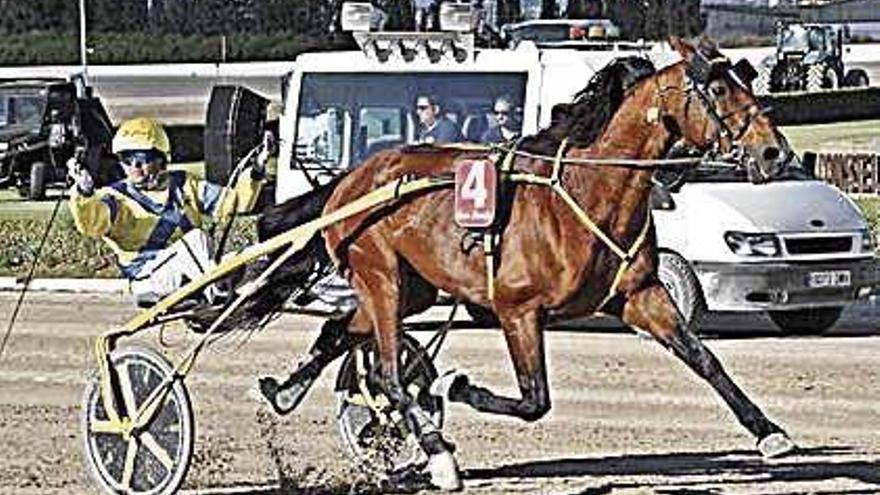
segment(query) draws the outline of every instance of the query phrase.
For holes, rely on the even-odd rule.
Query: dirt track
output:
[[[738,382],[805,450],[799,455],[764,464],[752,448],[753,442],[711,391],[657,345],[626,333],[550,332],[548,339],[554,407],[549,416],[533,424],[480,414],[457,404],[447,409],[446,435],[458,445],[458,459],[464,471],[466,493],[656,494],[711,494],[880,493],[880,338],[876,336],[787,339],[715,339],[708,342]],[[199,493],[349,493],[368,488],[350,466],[336,432],[331,384],[336,368],[330,369],[296,413],[277,419],[251,395],[260,373],[281,374],[286,362],[305,348],[319,326],[317,318],[284,317],[243,347],[227,347],[203,356],[188,382],[196,410],[196,456],[185,486]],[[83,380],[93,365],[89,339],[133,313],[131,305],[116,297],[31,294],[0,366],[0,494],[94,493],[81,457],[78,415]],[[439,360],[439,368],[457,367],[467,369],[475,382],[512,394],[514,378],[498,331],[461,329],[452,333]],[[14,301],[14,294],[0,294],[0,313],[4,329]]]

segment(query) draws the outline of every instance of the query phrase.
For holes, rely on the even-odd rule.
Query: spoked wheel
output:
[[[85,390],[82,414],[82,428],[85,455],[94,479],[108,493],[119,493],[161,495],[175,493],[182,483],[191,460],[194,437],[192,408],[185,385],[177,378],[158,405],[150,422],[126,435],[118,430],[110,420],[102,398],[100,382],[96,373],[90,380]],[[130,417],[134,418],[146,407],[148,398],[173,371],[171,365],[157,353],[141,347],[130,347],[113,352],[110,358],[117,375],[120,395]]]
[[[376,381],[380,375],[380,364],[373,340],[360,345],[347,354],[341,366],[336,386],[338,403],[337,416],[339,431],[350,455],[359,468],[378,479],[386,479],[390,474],[418,464],[427,459],[416,438],[410,431],[400,413],[392,407],[388,398],[381,390]],[[401,380],[405,389],[427,414],[439,430],[442,426],[443,416],[443,400],[428,393],[429,386],[437,377],[437,371],[422,347],[414,338],[404,334],[401,340]]]

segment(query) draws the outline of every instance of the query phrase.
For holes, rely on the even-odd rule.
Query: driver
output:
[[[137,302],[149,304],[172,293],[189,281],[199,277],[215,265],[211,253],[209,237],[203,228],[207,216],[224,223],[234,212],[246,212],[252,209],[260,192],[265,173],[262,159],[243,172],[233,190],[202,180],[184,171],[169,171],[167,167],[171,154],[170,141],[160,123],[148,118],[136,118],[123,123],[113,138],[112,147],[125,173],[126,178],[96,190],[93,179],[87,170],[73,157],[68,167],[74,183],[70,191],[69,205],[77,229],[86,236],[103,239],[115,253],[120,270],[127,279]],[[221,303],[225,294],[212,284],[203,293],[210,304]]]

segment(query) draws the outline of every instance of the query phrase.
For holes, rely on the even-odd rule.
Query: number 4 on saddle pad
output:
[[[457,163],[455,169],[455,204],[454,219],[457,225],[464,228],[484,228],[489,226],[493,223],[496,211],[497,169],[492,161],[481,159],[466,159]]]

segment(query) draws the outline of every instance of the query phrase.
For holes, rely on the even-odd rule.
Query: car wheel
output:
[[[32,200],[41,200],[45,198],[45,191],[48,171],[45,162],[35,162],[31,165],[30,174],[30,180],[28,190],[28,198]]]
[[[770,311],[769,315],[771,319],[780,329],[785,335],[820,335],[830,328],[837,322],[841,315],[843,307],[820,307],[799,310],[787,311]]]
[[[658,276],[672,298],[683,318],[688,328],[694,331],[698,331],[707,312],[700,285],[689,263],[681,256],[673,253],[661,252],[659,256]]]
[[[500,328],[500,322],[495,314],[489,309],[479,305],[471,303],[465,303],[464,305],[467,312],[473,321],[482,327]]]

